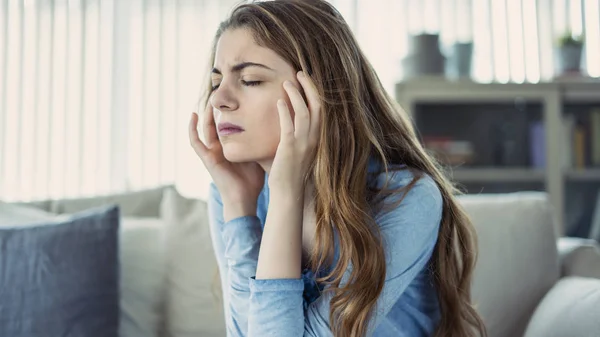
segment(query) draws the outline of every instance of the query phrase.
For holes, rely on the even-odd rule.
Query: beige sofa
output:
[[[460,197],[461,203],[466,209],[476,227],[479,243],[479,258],[475,273],[472,291],[473,299],[485,321],[490,337],[508,337],[515,336],[538,337],[600,337],[600,250],[592,241],[568,238],[556,239],[550,207],[546,194],[538,192],[523,192],[500,195],[468,195]]]
[[[600,249],[591,241],[555,237],[549,204],[544,193],[532,192],[497,195],[461,195],[460,200],[473,220],[479,237],[479,258],[473,285],[473,299],[485,321],[490,337],[585,337],[600,336]],[[47,201],[23,204],[56,213],[75,212],[97,205],[115,203],[121,206],[122,224],[122,267],[124,279],[122,289],[122,333],[123,337],[159,336],[180,337],[203,336],[208,337],[225,336],[222,303],[219,298],[220,288],[208,227],[205,201],[187,199],[179,195],[172,185],[152,190],[88,199]]]

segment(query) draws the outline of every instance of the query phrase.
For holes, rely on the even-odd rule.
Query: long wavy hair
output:
[[[441,192],[443,199],[442,219],[434,252],[429,262],[433,275],[441,311],[441,318],[434,335],[467,337],[487,334],[483,322],[471,303],[470,289],[472,274],[476,260],[476,236],[470,220],[455,198],[460,192],[445,176],[443,169],[422,147],[407,115],[385,91],[372,66],[363,53],[343,17],[332,5],[322,0],[277,0],[239,4],[234,8],[227,20],[221,23],[214,40],[209,65],[214,64],[216,44],[225,30],[242,28],[249,30],[258,44],[274,51],[294,67],[296,71],[302,70],[312,78],[322,102],[320,141],[314,162],[307,178],[313,181],[315,189],[316,234],[313,249],[310,253],[310,268],[315,272],[323,267],[331,268],[334,258],[334,229],[339,234],[339,261],[327,276],[317,278],[317,282],[329,285],[324,291],[333,291],[329,316],[332,332],[337,337],[359,337],[365,336],[378,299],[383,289],[386,275],[386,261],[379,228],[373,217],[375,210],[379,210],[386,196],[398,193],[406,195],[423,173],[433,178]],[[371,155],[379,159],[386,174],[390,164],[402,164],[415,173],[414,180],[403,189],[387,189],[387,184],[378,190],[369,188],[368,162]],[[347,283],[341,285],[342,276],[351,263],[352,271]],[[211,83],[209,78],[206,89],[206,100],[210,95]]]

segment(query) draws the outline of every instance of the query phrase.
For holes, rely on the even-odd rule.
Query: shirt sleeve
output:
[[[262,228],[260,220],[257,216],[243,216],[225,222],[223,216],[223,207],[220,195],[215,185],[211,182],[210,189],[208,207],[211,238],[219,269],[222,289],[227,336],[248,336],[248,319],[250,291],[249,286],[249,279],[256,274],[260,242],[262,237]]]
[[[376,328],[411,283],[429,262],[437,240],[442,212],[442,197],[437,185],[429,176],[424,175],[407,194],[404,200],[394,210],[376,216],[376,221],[380,227],[386,256],[387,271],[383,290],[376,304],[375,313],[369,324],[367,335],[371,336]],[[323,294],[308,306],[307,311],[303,310],[303,279],[269,279],[257,280],[251,276],[249,284],[251,294],[249,306],[250,311],[248,336],[280,336],[291,337],[310,336],[317,337],[332,336],[329,319],[330,301],[333,295],[329,292]],[[391,187],[399,187],[409,184],[413,177],[393,177]],[[351,271],[350,266],[341,280],[344,285]],[[396,202],[400,196],[396,195],[387,198],[386,202]]]

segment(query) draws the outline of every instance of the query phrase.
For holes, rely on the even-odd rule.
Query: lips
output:
[[[218,123],[218,129],[219,135],[228,135],[242,132],[244,130],[241,126],[231,123],[228,122]]]

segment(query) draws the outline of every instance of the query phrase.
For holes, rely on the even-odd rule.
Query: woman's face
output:
[[[250,162],[269,163],[274,158],[280,137],[280,127],[277,106],[277,99],[284,98],[292,111],[291,104],[283,86],[284,80],[290,80],[297,88],[301,88],[296,78],[296,71],[282,58],[270,49],[257,45],[249,31],[245,29],[229,29],[222,34],[216,46],[215,62],[211,76],[213,91],[209,101],[212,106],[219,139],[222,145],[225,158],[231,162]],[[231,133],[227,130],[219,131],[220,123],[231,123],[241,127],[243,131]]]

